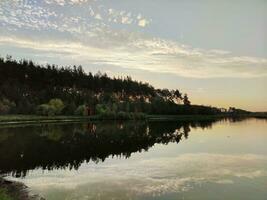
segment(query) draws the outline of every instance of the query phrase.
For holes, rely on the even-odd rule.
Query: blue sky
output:
[[[81,64],[86,71],[104,71],[111,76],[130,75],[135,79],[149,82],[156,87],[165,88],[178,88],[189,94],[193,103],[211,105],[224,107],[233,106],[251,110],[267,110],[267,14],[267,2],[263,0],[237,0],[233,1],[205,0],[196,1],[190,0],[100,0],[0,0],[0,55],[12,54],[14,58],[28,58],[42,64],[49,63],[64,65]]]

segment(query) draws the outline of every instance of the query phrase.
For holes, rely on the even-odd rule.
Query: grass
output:
[[[95,117],[81,116],[46,116],[28,115],[0,115],[0,125],[5,124],[13,124],[36,123],[46,123],[65,122],[72,122],[88,120],[92,119]]]
[[[223,118],[227,116],[225,115],[149,115],[148,117],[150,121],[180,121],[184,121],[199,120],[197,121],[205,120],[209,120]]]
[[[92,116],[49,116],[27,115],[0,115],[0,125],[26,124],[50,123],[67,122],[77,122],[93,120],[105,120],[105,118],[102,119],[101,116],[96,116],[98,115]],[[197,121],[206,120],[210,120],[223,118],[228,117],[251,117],[263,119],[267,119],[267,114],[265,113],[254,113],[250,114],[242,115],[237,115],[233,116],[225,114],[217,115],[145,115],[141,117],[132,117],[128,119],[144,120],[146,119],[150,121],[184,121],[199,120]],[[120,117],[116,118],[112,118],[109,120],[120,120]],[[127,119],[129,118],[124,118]]]
[[[188,121],[195,120],[199,121],[204,120],[209,120],[220,119],[229,117],[230,118],[254,118],[263,119],[267,119],[267,113],[251,113],[249,114],[237,114],[233,115],[229,114],[208,115],[149,115],[148,118],[151,121],[165,121],[163,120],[170,121]]]
[[[33,198],[33,196],[30,196],[27,189],[25,188],[27,188],[24,184],[19,182],[11,181],[4,179],[0,174],[0,200],[27,200],[40,199],[38,198]],[[38,197],[40,196],[36,195],[34,196]]]
[[[61,120],[66,119],[64,120],[73,119],[87,119],[90,117],[84,116],[47,116],[29,115],[0,115],[0,122],[13,121],[22,121],[39,120]]]
[[[13,200],[13,198],[12,198],[7,194],[7,190],[2,188],[0,188],[0,200]]]
[[[43,123],[50,122],[71,122],[87,120],[105,120],[105,117],[101,118],[103,117],[97,115],[93,116],[48,116],[28,115],[0,115],[0,124],[4,124],[11,123],[9,124],[18,123],[36,123],[45,122]],[[145,115],[141,117],[136,117],[136,119],[142,119],[140,120],[147,119],[152,121],[159,120],[199,120],[203,119],[203,120],[219,118],[223,116],[219,115]],[[116,118],[111,118],[114,119],[120,119],[120,117]],[[122,119],[128,119],[128,118],[123,117]],[[134,117],[129,118],[129,119],[133,119]],[[112,119],[110,118],[106,117],[108,118],[106,119]]]

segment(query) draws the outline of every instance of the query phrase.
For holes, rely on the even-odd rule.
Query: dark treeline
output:
[[[52,115],[79,115],[98,114],[112,116],[119,113],[122,117],[128,113],[165,114],[217,114],[223,111],[217,108],[205,106],[191,105],[187,94],[182,94],[179,90],[157,89],[147,83],[138,82],[133,80],[128,76],[124,78],[111,78],[106,75],[99,72],[95,74],[89,73],[85,73],[81,66],[64,67],[60,67],[53,65],[48,65],[44,66],[36,64],[31,61],[25,60],[15,61],[10,55],[5,58],[0,58],[0,114],[29,114]]]

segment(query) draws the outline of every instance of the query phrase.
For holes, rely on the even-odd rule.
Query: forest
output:
[[[112,118],[115,115],[123,117],[133,114],[137,115],[141,117],[145,114],[176,115],[212,115],[219,114],[223,112],[232,112],[244,113],[247,112],[239,109],[231,108],[227,110],[214,107],[199,105],[192,105],[187,94],[182,92],[178,89],[174,90],[164,89],[157,89],[147,83],[140,82],[133,80],[130,76],[122,77],[110,77],[105,73],[99,72],[95,74],[85,72],[81,66],[69,66],[61,67],[54,65],[39,65],[30,60],[23,59],[18,61],[12,58],[12,56],[6,56],[6,58],[0,57],[0,114],[32,114],[49,116],[58,115],[100,115]]]

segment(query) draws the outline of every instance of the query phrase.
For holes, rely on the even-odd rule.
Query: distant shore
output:
[[[26,115],[0,115],[0,125],[7,125],[28,124],[49,123],[61,123],[76,122],[80,122],[97,121],[106,120],[104,119],[100,119],[97,115],[91,116],[48,116]],[[138,120],[159,121],[181,121],[202,120],[210,120],[229,117],[249,117],[263,119],[267,119],[267,114],[265,113],[250,113],[252,114],[234,115],[225,114],[221,115],[146,115],[145,119],[140,119]],[[117,120],[115,119],[108,119],[111,120]]]

